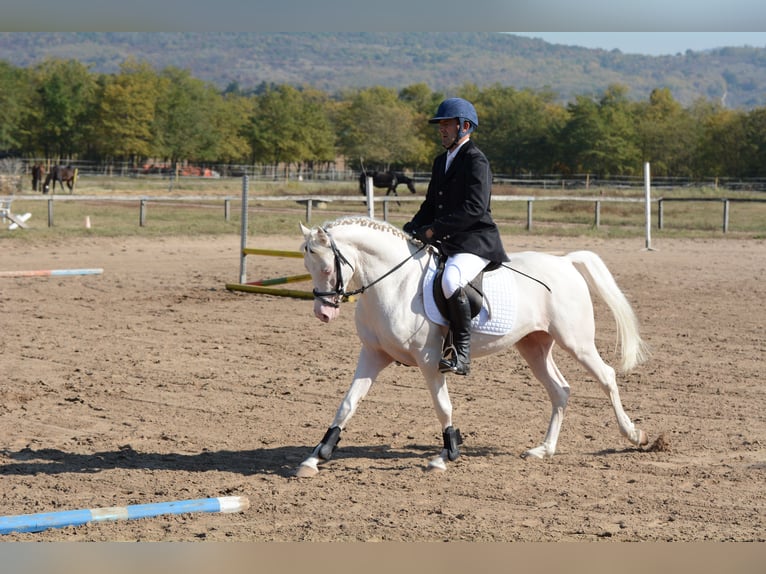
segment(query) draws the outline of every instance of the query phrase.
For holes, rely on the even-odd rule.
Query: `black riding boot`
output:
[[[449,372],[459,375],[467,375],[470,371],[470,362],[471,310],[468,298],[463,288],[459,288],[447,301],[452,345],[447,348],[444,357],[440,360],[439,367],[440,372]]]

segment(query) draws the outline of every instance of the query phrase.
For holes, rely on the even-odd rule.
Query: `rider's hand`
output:
[[[430,244],[434,242],[433,231],[430,226],[426,225],[418,228],[412,231],[411,233],[414,238],[420,241],[425,244]]]

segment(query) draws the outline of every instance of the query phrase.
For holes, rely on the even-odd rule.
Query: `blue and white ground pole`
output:
[[[143,504],[120,507],[110,507],[43,513],[0,517],[0,534],[8,534],[16,532],[38,532],[48,529],[82,525],[86,523],[144,518],[170,514],[179,514],[203,512],[216,513],[232,513],[241,512],[249,508],[249,501],[246,497],[236,496]]]

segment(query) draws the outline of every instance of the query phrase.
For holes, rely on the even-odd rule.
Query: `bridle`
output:
[[[368,284],[351,291],[346,291],[343,280],[342,271],[342,266],[346,265],[350,267],[353,273],[354,267],[340,251],[337,246],[334,240],[325,228],[321,228],[329,239],[331,249],[333,253],[336,278],[335,287],[333,291],[318,291],[315,287],[312,291],[314,298],[334,308],[339,308],[342,301],[354,295],[363,293],[368,289],[395,272],[427,246],[424,244],[405,259],[388,271]],[[333,297],[329,300],[327,297]]]

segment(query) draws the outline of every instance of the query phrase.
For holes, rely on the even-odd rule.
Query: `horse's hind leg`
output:
[[[548,458],[554,455],[570,393],[570,387],[553,360],[552,353],[554,338],[546,332],[533,332],[520,340],[516,345],[519,352],[529,365],[534,375],[543,385],[546,390],[552,405],[552,412],[545,438],[542,444],[523,453],[522,457]]]
[[[393,361],[388,356],[378,352],[370,351],[363,347],[359,357],[353,381],[337,410],[333,421],[321,441],[314,449],[309,457],[301,463],[296,472],[297,477],[306,478],[315,476],[319,471],[318,466],[319,462],[330,459],[334,452],[340,439],[340,433],[346,426],[355,413],[360,402],[367,394],[370,388],[380,372]]]
[[[594,344],[581,349],[577,352],[569,351],[599,382],[602,389],[609,398],[616,417],[620,433],[636,446],[643,446],[648,444],[648,437],[644,431],[636,427],[624,410],[616,380],[615,370],[603,361]]]

